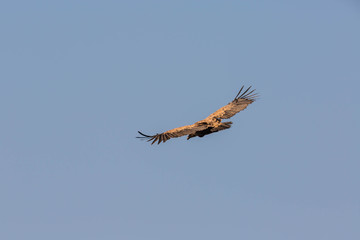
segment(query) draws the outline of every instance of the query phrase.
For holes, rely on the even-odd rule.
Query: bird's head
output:
[[[190,138],[197,136],[194,134],[189,134],[187,138],[188,141]]]

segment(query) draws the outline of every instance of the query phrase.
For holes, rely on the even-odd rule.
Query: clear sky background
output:
[[[360,2],[352,0],[246,1],[5,1],[0,4],[0,238],[8,240],[121,239],[127,240],[242,239],[306,240],[313,239],[360,239],[360,126],[359,90],[360,86]],[[262,97],[232,119],[234,123],[231,129],[200,138],[178,138],[156,146],[135,138],[137,130],[153,134],[198,121],[232,100],[242,85],[255,87]]]

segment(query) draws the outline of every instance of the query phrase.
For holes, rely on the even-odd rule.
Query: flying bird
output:
[[[222,119],[228,119],[244,109],[250,104],[254,102],[258,96],[258,94],[254,93],[255,89],[250,91],[251,86],[242,92],[244,85],[242,87],[236,96],[233,101],[224,106],[213,113],[206,118],[191,125],[176,128],[159,134],[151,135],[147,135],[139,131],[137,132],[141,135],[136,138],[146,139],[154,144],[157,141],[159,145],[161,142],[165,142],[170,139],[179,137],[187,135],[187,140],[193,137],[202,137],[209,134],[230,128],[232,123],[231,121],[226,122],[222,122]]]

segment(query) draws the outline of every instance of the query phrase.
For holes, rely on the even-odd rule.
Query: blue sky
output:
[[[12,1],[0,3],[0,110],[0,213],[0,239],[124,239],[128,240],[151,239],[353,239],[360,239],[359,144],[360,116],[358,91],[360,84],[360,3],[349,0],[305,0],[299,1]],[[259,100],[234,117],[232,129],[200,138],[179,138],[154,146],[135,138],[138,130],[153,134],[198,121],[232,100],[242,85],[255,87],[261,96]]]

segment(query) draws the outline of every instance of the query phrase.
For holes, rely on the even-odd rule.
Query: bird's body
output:
[[[198,137],[202,137],[209,134],[219,131],[227,129],[231,127],[232,122],[223,122],[220,120],[230,118],[239,112],[243,110],[250,104],[256,100],[257,94],[252,92],[256,90],[249,91],[251,87],[250,87],[241,94],[243,87],[239,91],[234,100],[225,106],[219,109],[215,112],[210,115],[206,118],[193,124],[169,130],[163,133],[150,136],[142,133],[138,131],[142,136],[137,138],[144,138],[149,140],[147,141],[152,141],[152,144],[158,141],[158,145],[161,142],[165,142],[171,138],[174,138],[183,136],[188,135],[187,139],[198,136]]]

